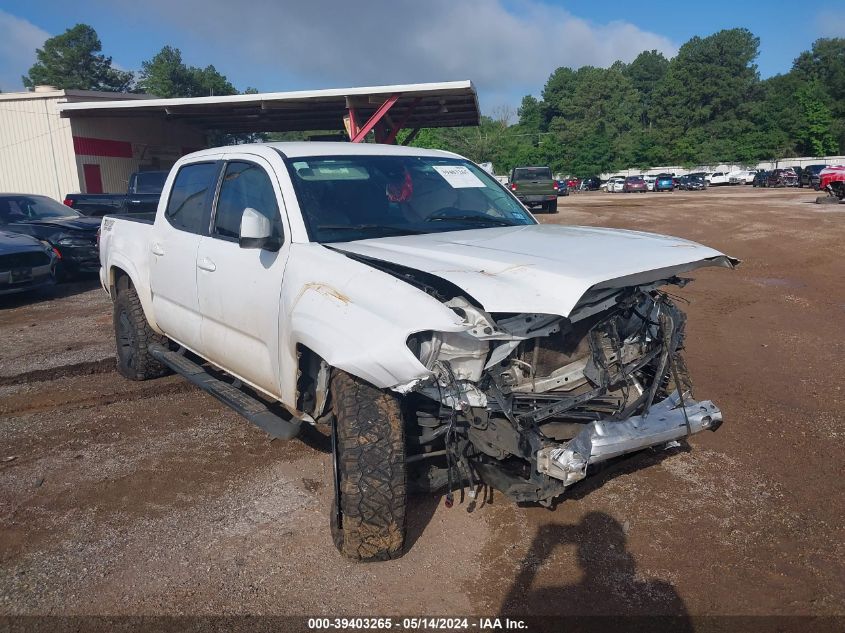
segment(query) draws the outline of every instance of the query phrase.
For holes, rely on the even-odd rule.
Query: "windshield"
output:
[[[80,217],[80,213],[48,197],[35,195],[27,196],[13,196],[5,195],[0,197],[0,224],[5,224],[63,217]]]
[[[513,181],[526,181],[547,180],[551,180],[552,176],[550,168],[546,167],[537,167],[533,168],[516,168],[514,171]]]
[[[136,175],[133,193],[144,194],[161,194],[168,172],[164,171],[156,171],[154,172],[141,172]]]
[[[286,163],[295,188],[309,236],[313,241],[325,243],[393,236],[532,224],[537,223],[520,203],[493,178],[468,160],[434,157],[384,156],[321,156],[287,159]]]

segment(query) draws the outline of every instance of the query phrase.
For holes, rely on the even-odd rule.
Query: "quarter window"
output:
[[[172,188],[165,213],[165,217],[175,228],[193,233],[202,234],[206,232],[208,224],[207,210],[209,206],[210,195],[213,191],[216,184],[218,171],[218,163],[199,163],[184,166],[179,170]]]
[[[253,163],[233,161],[227,164],[218,198],[213,233],[220,237],[237,239],[239,236],[241,219],[246,208],[252,208],[269,219],[273,228],[273,237],[281,238],[280,217],[275,191],[266,170]]]

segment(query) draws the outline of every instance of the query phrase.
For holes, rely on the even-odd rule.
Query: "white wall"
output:
[[[118,193],[126,191],[129,175],[143,166],[167,169],[189,149],[194,150],[206,147],[206,140],[203,132],[187,125],[153,118],[129,117],[125,118],[71,118],[73,136],[127,142],[131,144],[132,158],[124,158],[90,155],[77,155],[76,162],[80,187],[84,190],[83,164],[100,164],[104,193]]]
[[[0,192],[12,192],[42,194],[61,200],[65,193],[79,190],[78,172],[74,154],[69,120],[60,118],[56,106],[63,93],[53,92],[46,96],[42,92],[29,95],[0,95]]]

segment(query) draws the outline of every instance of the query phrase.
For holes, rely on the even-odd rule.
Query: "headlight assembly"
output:
[[[94,246],[91,240],[85,238],[73,237],[66,237],[58,240],[57,243],[60,246],[85,247]]]

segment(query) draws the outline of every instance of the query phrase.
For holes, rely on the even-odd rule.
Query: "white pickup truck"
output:
[[[548,505],[598,463],[720,426],[722,413],[710,401],[694,401],[682,355],[685,317],[660,287],[687,283],[680,275],[704,266],[734,267],[738,260],[688,240],[630,231],[539,224],[506,188],[472,162],[447,152],[384,145],[341,143],[280,143],[207,149],[181,158],[169,173],[155,218],[106,216],[100,234],[101,282],[113,300],[119,372],[140,381],[174,370],[225,402],[275,437],[294,438],[303,424],[324,425],[332,441],[335,468],[331,528],[337,548],[358,560],[398,557],[404,545],[406,496],[410,488],[448,488],[447,505],[457,488],[493,486],[515,499]]]

